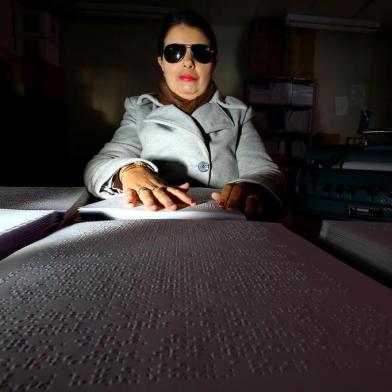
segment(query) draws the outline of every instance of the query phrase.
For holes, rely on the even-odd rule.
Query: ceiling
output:
[[[36,0],[19,0],[27,7],[32,8],[45,9],[58,15],[65,14],[71,14],[75,11],[77,3],[96,3],[153,6],[163,6],[179,8],[192,8],[208,18],[211,23],[231,25],[248,23],[251,19],[260,18],[282,18],[288,13],[308,14],[312,15],[373,20],[381,22],[383,31],[392,31],[392,0],[386,0],[270,0],[143,0]]]

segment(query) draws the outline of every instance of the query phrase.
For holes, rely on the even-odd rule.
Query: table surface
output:
[[[236,221],[161,221],[104,221],[78,223],[65,228],[15,253],[0,263],[0,386],[7,390],[92,390],[189,391],[288,390],[346,391],[350,390],[389,391],[392,368],[392,291],[342,263],[279,224]]]

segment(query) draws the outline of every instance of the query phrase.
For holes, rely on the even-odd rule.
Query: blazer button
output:
[[[199,161],[198,168],[200,172],[207,172],[209,169],[209,163],[205,162],[206,161],[201,161],[200,163]]]

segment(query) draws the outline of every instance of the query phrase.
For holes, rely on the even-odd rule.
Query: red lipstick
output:
[[[180,75],[179,79],[185,81],[193,81],[197,80],[197,77],[193,76],[194,75],[185,74],[184,75]]]

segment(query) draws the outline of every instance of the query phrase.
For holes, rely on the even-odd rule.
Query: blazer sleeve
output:
[[[101,198],[107,198],[122,191],[113,187],[113,178],[120,168],[135,161],[141,161],[146,163],[156,172],[158,171],[157,167],[150,161],[140,158],[142,148],[137,129],[139,111],[140,109],[137,103],[137,97],[133,97],[125,99],[125,112],[119,128],[115,132],[111,141],[105,144],[103,148],[88,162],[84,172],[84,179],[87,189],[94,195]]]
[[[273,162],[266,150],[261,138],[254,126],[252,121],[253,111],[249,106],[245,112],[244,118],[240,129],[238,143],[236,151],[236,156],[239,174],[239,178],[231,183],[242,182],[246,182],[255,184],[260,186],[282,206],[284,204],[285,184],[285,179],[277,164]]]

